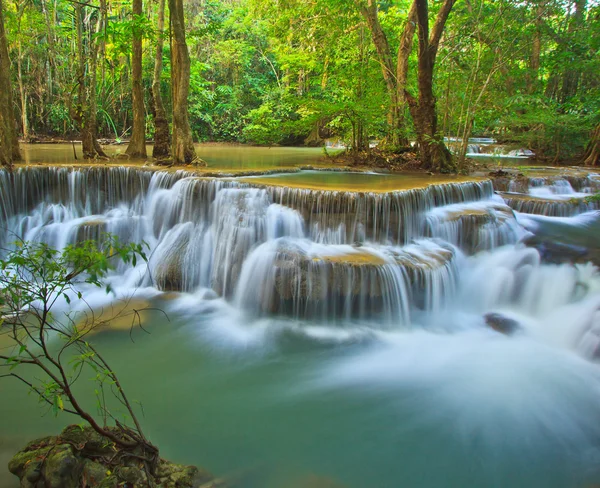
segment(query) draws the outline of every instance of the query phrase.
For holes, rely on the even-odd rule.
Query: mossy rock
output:
[[[61,433],[59,437],[61,442],[70,443],[85,455],[95,455],[99,456],[114,453],[114,443],[101,435],[88,426],[70,425],[65,428]]]
[[[108,464],[108,459],[113,458],[117,451],[113,442],[97,433],[90,427],[81,427],[77,425],[71,425],[64,429],[59,436],[47,437],[30,442],[9,461],[9,470],[20,479],[22,488],[34,488],[38,487],[51,488],[115,488],[125,486],[139,487],[148,485],[148,477],[141,464],[135,456],[121,456],[119,465]],[[177,464],[161,459],[152,483],[164,488],[174,488],[225,487],[224,482],[216,479],[209,473],[196,467]],[[115,429],[111,429],[115,433],[119,432]]]

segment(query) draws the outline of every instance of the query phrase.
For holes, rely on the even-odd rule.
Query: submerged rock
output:
[[[454,267],[455,249],[451,246],[426,240],[404,247],[354,247],[347,245],[321,245],[298,239],[279,239],[263,244],[250,255],[241,275],[237,293],[237,300],[242,306],[259,314],[276,313],[300,318],[311,317],[326,319],[339,317],[348,318],[357,317],[366,318],[381,317],[386,324],[408,323],[408,314],[412,304],[428,309],[438,306],[443,297],[451,296],[456,278]]]
[[[20,479],[20,487],[25,488],[45,487],[50,488],[115,488],[123,486],[149,486],[148,474],[136,456],[122,456],[116,466],[112,460],[116,458],[117,450],[112,442],[94,431],[91,427],[72,425],[64,429],[60,435],[47,437],[30,442],[9,461],[9,470]],[[192,488],[225,487],[224,482],[215,478],[209,473],[194,466],[185,466],[160,459],[151,483],[162,488]]]
[[[600,267],[600,211],[587,213],[568,219],[531,215],[519,217],[519,223],[532,234],[523,241],[525,245],[537,249],[544,261],[555,264],[566,263],[570,264],[591,262]]]
[[[521,234],[513,210],[508,206],[494,200],[487,200],[465,204],[458,204],[439,207],[432,210],[426,215],[424,234],[433,237],[440,238],[459,247],[463,251],[468,254],[491,249],[504,245],[517,242]]]
[[[484,319],[486,324],[491,328],[496,331],[506,335],[512,335],[517,332],[521,330],[522,328],[518,321],[515,320],[499,313],[489,313],[484,315]]]
[[[565,217],[572,216],[600,208],[600,202],[594,200],[578,197],[564,198],[543,198],[529,195],[514,193],[502,193],[500,194],[508,206],[518,212],[523,213],[557,217]]]

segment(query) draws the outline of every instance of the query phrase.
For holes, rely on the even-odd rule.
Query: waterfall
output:
[[[135,268],[121,266],[117,271],[118,283],[170,292],[193,292],[210,289],[250,316],[282,315],[299,319],[311,318],[340,325],[361,321],[376,329],[411,327],[447,310],[456,298],[464,295],[472,267],[486,269],[506,245],[514,246],[535,224],[517,221],[510,205],[494,194],[491,181],[452,183],[384,193],[313,190],[270,186],[232,179],[202,178],[188,172],[152,172],[143,169],[102,167],[87,169],[49,168],[20,169],[12,173],[0,171],[0,199],[2,205],[2,245],[7,248],[17,237],[45,242],[59,248],[88,239],[101,239],[104,232],[115,234],[124,242],[146,242],[150,261]],[[534,285],[522,284],[523,280],[543,286],[546,280],[569,278],[572,268],[548,269],[534,249],[523,248],[522,255],[509,250],[501,260],[515,259],[519,262],[507,271],[506,265],[493,267],[494,278],[472,293],[485,306],[477,313],[523,301],[535,305]],[[575,296],[572,290],[539,305],[536,310],[559,303],[563,304]],[[559,191],[580,191],[582,187],[567,179],[553,185]],[[531,186],[539,190],[546,183],[533,180]],[[525,269],[539,278],[527,278]]]
[[[493,180],[494,187],[502,197],[507,205],[517,212],[524,213],[558,217],[569,217],[600,208],[600,202],[588,197],[600,190],[600,184],[595,174],[577,175],[563,175],[526,177],[522,175],[516,178],[496,177]]]
[[[437,311],[445,301],[452,297],[457,275],[454,248],[431,241],[419,241],[405,247],[375,246],[326,245],[303,239],[291,239],[281,238],[264,243],[254,250],[244,265],[240,279],[236,299],[237,304],[258,314],[276,313],[301,317],[311,317],[326,320],[333,317],[341,317],[347,320],[353,317],[365,319],[379,317],[379,324],[384,327],[408,326],[410,322],[410,310],[413,305]],[[263,284],[257,288],[256,282]]]

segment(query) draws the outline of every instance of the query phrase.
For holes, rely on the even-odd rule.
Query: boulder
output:
[[[275,243],[267,243],[265,248],[256,250],[261,259],[251,259],[244,271],[238,287],[238,298],[243,306],[260,314],[279,314],[300,317],[334,318],[339,317],[371,317],[381,314],[391,320],[397,320],[406,314],[412,305],[425,307],[429,296],[439,291],[433,291],[433,282],[441,284],[441,288],[453,281],[452,264],[456,252],[452,246],[442,246],[427,240],[404,247],[360,247],[328,245],[314,245],[301,240],[283,239]],[[439,273],[448,273],[450,280],[438,280]],[[262,287],[254,286],[258,281]]]
[[[113,442],[94,431],[91,427],[72,425],[64,429],[60,435],[47,437],[30,442],[9,461],[9,470],[20,479],[20,488],[81,488],[115,488],[123,486],[138,487],[149,485],[148,475],[136,456],[118,456],[118,448]],[[152,480],[153,484],[162,488],[194,488],[225,487],[224,482],[216,479],[209,473],[196,467],[177,464],[160,459]],[[120,459],[115,465],[113,459]]]
[[[484,319],[486,324],[491,328],[496,331],[506,335],[512,335],[522,329],[522,327],[519,322],[504,315],[499,313],[489,313],[484,315]]]

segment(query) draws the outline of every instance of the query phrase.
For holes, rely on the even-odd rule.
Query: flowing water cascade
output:
[[[494,178],[494,188],[500,193],[507,205],[517,212],[550,216],[555,217],[568,217],[595,210],[600,209],[600,201],[595,198],[591,198],[594,193],[600,191],[600,182],[595,175],[566,175],[564,176],[501,178]]]
[[[149,270],[136,280],[131,270],[120,269],[135,286],[156,286],[159,290],[191,292],[199,288],[212,288],[217,295],[235,299],[236,303],[263,314],[278,313],[299,317],[319,317],[323,319],[383,317],[386,328],[395,323],[408,324],[411,306],[434,310],[449,297],[457,278],[455,261],[462,250],[471,252],[518,240],[507,221],[515,222],[509,209],[492,200],[492,188],[489,182],[455,183],[387,193],[359,193],[256,186],[231,180],[198,178],[183,172],[170,173],[121,168],[99,168],[90,170],[37,168],[0,174],[4,201],[5,246],[16,238],[46,242],[59,248],[89,238],[99,239],[106,231],[125,241],[146,242],[150,250]],[[472,220],[460,205],[468,207],[475,204],[477,216]],[[441,238],[440,243],[422,239],[426,237]],[[462,238],[466,231],[475,238]],[[439,209],[449,209],[441,218]],[[260,289],[252,283],[259,277]]]
[[[547,197],[592,195],[598,188],[595,178],[571,177],[452,183],[381,193],[313,190],[270,186],[231,178],[200,178],[189,172],[154,172],[139,168],[32,168],[0,173],[1,245],[6,250],[18,237],[62,247],[111,232],[124,241],[147,242],[149,262],[121,266],[108,277],[115,296],[91,289],[84,299],[95,307],[134,297],[166,310],[174,323],[148,320],[151,332],[133,346],[118,333],[93,336],[107,350],[136,396],[145,397],[151,433],[170,455],[228,473],[265,463],[274,466],[271,481],[246,482],[244,488],[295,486],[288,474],[324,472],[351,488],[399,485],[397,480],[424,488],[477,486],[531,488],[572,488],[600,483],[600,273],[600,211],[563,218],[558,206],[568,202]],[[13,422],[23,407],[17,402],[1,402],[0,428],[17,436]],[[536,213],[513,212],[518,194],[547,201]],[[574,251],[558,250],[559,258],[550,252],[557,243]],[[40,423],[30,438],[48,428]]]

